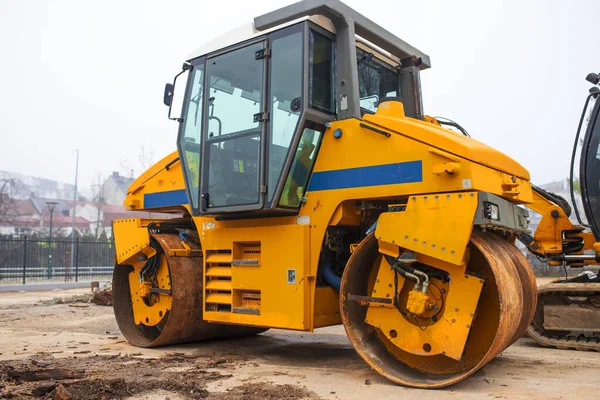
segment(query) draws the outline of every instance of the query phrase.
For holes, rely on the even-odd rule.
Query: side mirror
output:
[[[171,83],[167,83],[166,82],[164,91],[163,102],[166,106],[170,107],[172,105],[174,89],[174,85]]]
[[[182,71],[176,75],[172,83],[166,83],[163,98],[163,103],[169,107],[168,118],[182,123],[181,115],[185,91],[185,85],[187,81],[187,76],[192,68],[192,65],[188,63],[184,63],[182,67]],[[177,98],[175,97],[176,87],[178,88],[177,93]],[[172,113],[179,116],[174,117],[173,118]],[[178,79],[183,75],[184,79]],[[175,106],[175,111],[173,111],[173,106]]]
[[[600,74],[592,73],[591,73],[587,75],[586,80],[591,83],[597,85],[600,81]]]

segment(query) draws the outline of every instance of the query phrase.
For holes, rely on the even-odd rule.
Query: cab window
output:
[[[357,57],[360,104],[362,111],[370,113],[375,112],[380,99],[387,97],[400,97],[399,82],[399,74],[391,66],[375,58],[373,54],[358,48],[357,49]]]
[[[291,207],[295,208],[299,207],[306,192],[309,181],[319,148],[321,140],[325,127],[307,121],[307,125],[303,129],[299,144],[296,150],[284,188],[282,192],[279,204],[284,207]]]
[[[295,133],[302,109],[302,87],[303,79],[302,62],[303,32],[298,27],[274,33],[271,37],[272,58],[271,56],[270,93],[271,117],[268,153],[267,185],[268,202],[272,201]]]
[[[334,44],[330,39],[322,35],[311,30],[310,32],[309,61],[310,66],[309,71],[309,105],[313,108],[328,113],[335,113],[334,94]]]
[[[180,158],[185,172],[184,174],[189,192],[190,200],[193,208],[198,208],[199,191],[200,175],[199,177],[200,165],[200,139],[202,122],[203,82],[204,60],[201,60],[198,64],[194,65],[190,79],[189,98],[184,114],[182,130],[178,142]]]

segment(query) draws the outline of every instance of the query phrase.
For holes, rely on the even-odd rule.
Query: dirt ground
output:
[[[390,383],[368,367],[354,352],[341,326],[320,329],[315,333],[307,333],[272,330],[252,338],[213,341],[155,349],[139,349],[128,344],[120,333],[110,307],[86,303],[54,303],[53,297],[68,298],[86,293],[86,289],[47,292],[0,293],[0,398],[37,398],[106,399],[177,399],[202,398],[223,400],[230,399],[372,399],[401,397],[427,399],[443,397],[460,399],[469,398],[550,399],[597,398],[597,381],[600,374],[600,353],[541,348],[528,338],[523,338],[469,379],[447,389],[429,391],[405,388]]]

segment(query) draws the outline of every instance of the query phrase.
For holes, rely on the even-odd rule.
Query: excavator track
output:
[[[539,307],[536,311],[536,315],[533,321],[529,326],[527,330],[528,335],[539,344],[548,347],[553,347],[561,349],[584,350],[600,351],[600,336],[597,332],[594,337],[586,337],[574,326],[572,330],[556,331],[546,330],[543,326],[543,309],[545,301],[550,304],[563,306],[567,308],[587,303],[587,307],[594,307],[600,310],[599,306],[587,301],[594,296],[600,296],[600,283],[563,283],[555,282],[538,288],[539,295],[538,300]],[[570,300],[573,298],[577,298],[577,300]],[[580,299],[585,297],[585,301]]]

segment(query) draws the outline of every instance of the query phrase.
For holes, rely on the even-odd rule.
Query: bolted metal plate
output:
[[[154,302],[149,305],[144,295],[143,287],[139,281],[139,273],[144,264],[143,261],[135,262],[134,269],[129,275],[129,282],[131,294],[131,300],[133,312],[133,317],[136,324],[142,324],[148,326],[154,326],[160,323],[163,318],[172,306],[172,296],[170,295],[171,287],[171,278],[167,259],[164,255],[160,255],[161,259],[157,272],[157,280],[158,288],[165,291],[151,296]]]
[[[410,196],[405,211],[397,212],[387,212],[380,215],[375,233],[377,239],[423,254],[457,265],[462,262],[467,245],[470,239],[478,201],[477,193],[473,192],[468,193],[438,194],[422,196]],[[444,229],[436,229],[431,227],[444,227]]]
[[[410,353],[423,356],[442,354],[457,360],[461,359],[465,347],[477,306],[484,281],[477,277],[464,273],[464,267],[449,268],[452,281],[450,285],[444,284],[438,280],[432,278],[432,282],[440,288],[447,291],[443,304],[443,309],[438,315],[438,321],[431,321],[428,326],[426,319],[418,319],[420,326],[416,323],[414,318],[403,316],[393,304],[382,304],[370,303],[365,322],[381,330],[394,345]],[[394,273],[388,263],[382,258],[372,296],[387,298],[394,298]],[[412,289],[412,282],[408,282],[404,287],[400,297],[400,301],[404,304],[408,293],[402,294]],[[404,285],[404,278],[398,276],[398,288]]]
[[[150,236],[147,228],[143,226],[142,220],[138,218],[118,220],[113,221],[113,233],[116,250],[116,258],[117,264],[126,264],[131,263],[130,257],[131,258],[149,246]]]

